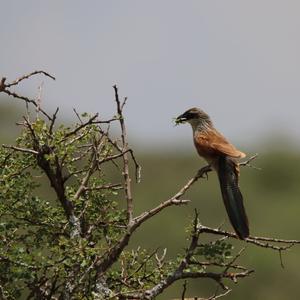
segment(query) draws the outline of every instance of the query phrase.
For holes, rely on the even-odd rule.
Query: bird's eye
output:
[[[196,117],[196,113],[194,112],[189,112],[187,117],[189,118],[187,119],[192,119]]]

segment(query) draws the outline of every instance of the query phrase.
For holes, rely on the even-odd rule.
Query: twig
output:
[[[35,155],[39,154],[37,153],[39,152],[31,149],[30,149],[13,146],[7,145],[2,144],[3,148],[11,149],[17,151],[21,152],[28,153]]]
[[[268,248],[275,250],[279,250],[283,251],[288,249],[292,247],[295,244],[300,244],[300,240],[288,240],[272,238],[250,236],[244,241],[248,243],[254,244],[261,247]],[[198,231],[201,233],[207,233],[211,234],[220,235],[237,239],[239,239],[237,235],[235,233],[229,232],[223,230],[211,228],[203,225],[202,224],[198,224]],[[268,243],[271,242],[276,243],[280,243],[289,244],[286,246],[278,246]],[[263,241],[269,241],[265,243]]]
[[[258,153],[256,153],[247,160],[239,163],[239,166],[247,166],[254,169],[259,170],[260,170],[262,169],[251,165],[250,162],[251,162],[257,158],[258,157]]]
[[[279,254],[280,262],[281,263],[281,267],[284,269],[283,259],[282,258],[282,250],[278,250]]]
[[[9,90],[12,86],[15,86],[25,79],[27,79],[34,75],[38,74],[42,74],[54,80],[55,80],[55,77],[54,77],[48,73],[40,70],[41,71],[36,71],[32,72],[29,74],[22,76],[11,83],[5,84],[6,79],[4,76],[1,80],[0,88],[0,92],[4,92],[8,95],[18,99],[23,100],[28,104],[33,104],[38,110],[39,111],[50,120],[51,120],[51,116],[45,111],[40,107],[40,102],[33,99],[19,95],[16,93]]]
[[[102,189],[117,190],[122,189],[123,187],[120,183],[116,183],[114,184],[109,184],[93,187],[85,187],[85,191],[104,190]]]
[[[131,226],[133,218],[133,201],[131,187],[131,180],[129,172],[129,164],[128,151],[127,136],[125,124],[123,114],[123,109],[126,99],[121,105],[119,98],[117,85],[114,85],[115,99],[117,106],[117,114],[118,112],[119,121],[121,129],[122,151],[123,155],[122,154],[123,160],[123,173],[125,184],[125,194],[127,202],[127,217],[129,226]]]
[[[83,124],[83,122],[79,114],[74,107],[73,110],[81,124]]]
[[[223,272],[223,274],[226,274],[228,271],[232,266],[235,261],[240,257],[242,253],[245,249],[245,247],[241,249],[235,256],[226,266],[226,267]]]
[[[194,258],[188,263],[191,265],[196,265],[208,267],[209,266],[226,267],[227,267],[228,264],[226,263],[221,263],[206,261],[199,261]],[[243,270],[244,271],[248,269],[244,267],[243,266],[231,264],[230,267],[230,268],[239,270]]]
[[[98,165],[99,165],[105,162],[114,160],[116,159],[125,156],[123,155],[127,153],[131,150],[128,149],[120,153],[110,156],[105,157],[102,159],[98,161]]]
[[[181,300],[185,300],[185,296],[187,288],[187,281],[185,280],[183,284],[183,289],[182,293]]]
[[[93,121],[98,117],[98,113],[96,114],[88,119],[89,120],[85,122],[78,126],[73,130],[66,134],[62,140],[61,141],[61,142],[64,141],[71,136],[74,135],[82,129],[91,124],[92,124]]]
[[[138,163],[135,157],[132,149],[129,149],[129,152],[133,161],[135,165],[135,175],[136,183],[140,183],[141,179],[141,172],[142,168],[141,167]]]
[[[177,270],[160,282],[152,288],[140,293],[132,294],[126,299],[154,299],[157,295],[161,294],[164,290],[175,282],[182,279],[193,278],[206,278],[211,279],[215,281],[221,285],[223,290],[226,292],[230,291],[227,287],[223,285],[221,279],[225,278],[233,280],[233,274],[229,273],[223,274],[211,272],[181,272]],[[242,278],[247,277],[254,271],[246,271],[242,272],[234,273],[234,278]],[[218,299],[214,296],[208,299]]]
[[[55,80],[55,77],[44,71],[40,70],[38,71],[34,71],[28,74],[24,75],[19,78],[15,80],[11,83],[6,85],[6,87],[9,87],[17,85],[22,81],[29,78],[34,75],[38,74],[42,74],[54,80]]]
[[[217,292],[212,296],[207,299],[208,300],[214,300],[225,296],[231,292],[233,290],[229,289],[224,292],[220,294],[217,294]]]
[[[130,276],[127,277],[127,280],[131,278],[142,269],[151,258],[157,254],[158,249],[156,249],[146,257],[143,261],[130,275]]]
[[[59,111],[59,107],[58,106],[52,117],[51,122],[49,128],[49,133],[51,137],[53,129],[53,128],[56,120],[58,111]]]
[[[2,92],[6,93],[8,95],[18,99],[23,100],[27,103],[25,104],[32,104],[37,108],[39,108],[39,111],[49,120],[51,120],[51,116],[44,110],[41,108],[39,106],[36,101],[27,97],[19,95],[17,93],[9,91],[8,89],[4,89]]]
[[[96,163],[97,163],[95,156],[93,154],[92,159],[92,161],[85,176],[82,180],[79,187],[76,192],[73,198],[75,200],[79,199],[79,198],[81,195],[86,189],[86,185],[88,182],[90,178],[94,172],[96,167]]]
[[[37,117],[38,119],[38,115],[41,107],[42,98],[43,86],[44,82],[40,82],[42,83],[38,86],[38,94],[35,101],[36,101],[37,105],[36,111],[37,113]]]
[[[129,148],[128,151],[130,154],[133,161],[135,165],[135,172],[136,182],[139,183],[140,183],[141,179],[141,167],[138,163],[134,155],[133,150]],[[101,134],[106,136],[110,144],[113,145],[116,150],[121,153],[122,151],[123,153],[123,148],[118,145],[117,141],[112,140],[109,136],[107,132],[105,132],[100,128],[99,127],[99,131]]]

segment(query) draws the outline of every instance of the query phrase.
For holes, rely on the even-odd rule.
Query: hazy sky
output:
[[[30,1],[11,1],[1,1],[1,21],[0,74],[10,79],[37,69],[44,69],[57,77],[56,82],[41,78],[25,84],[23,92],[33,96],[37,94],[37,85],[44,80],[43,102],[50,109],[61,106],[63,115],[69,115],[74,107],[80,111],[98,112],[106,118],[114,112],[112,84],[118,83],[121,96],[129,96],[126,111],[131,137],[148,147],[157,143],[190,145],[191,129],[186,126],[173,127],[171,119],[189,108],[195,106],[201,107],[211,115],[217,127],[233,142],[237,142],[241,145],[248,145],[275,132],[288,132],[295,141],[299,141],[300,75],[300,1],[257,0],[245,1],[238,0],[154,1],[132,0],[122,1]]]

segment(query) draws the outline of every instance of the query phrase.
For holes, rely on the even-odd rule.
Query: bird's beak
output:
[[[178,125],[186,122],[187,120],[187,119],[184,115],[183,113],[182,115],[181,115],[176,118],[175,119],[175,125]]]

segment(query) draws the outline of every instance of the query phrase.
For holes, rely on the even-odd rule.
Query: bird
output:
[[[175,119],[175,124],[189,123],[193,130],[193,138],[194,144],[199,155],[207,161],[211,168],[217,172],[222,196],[225,207],[230,221],[238,237],[243,240],[249,237],[249,225],[243,201],[243,197],[239,187],[239,165],[237,160],[246,156],[246,154],[240,151],[234,146],[215,128],[211,119],[207,113],[196,107],[189,109]]]

